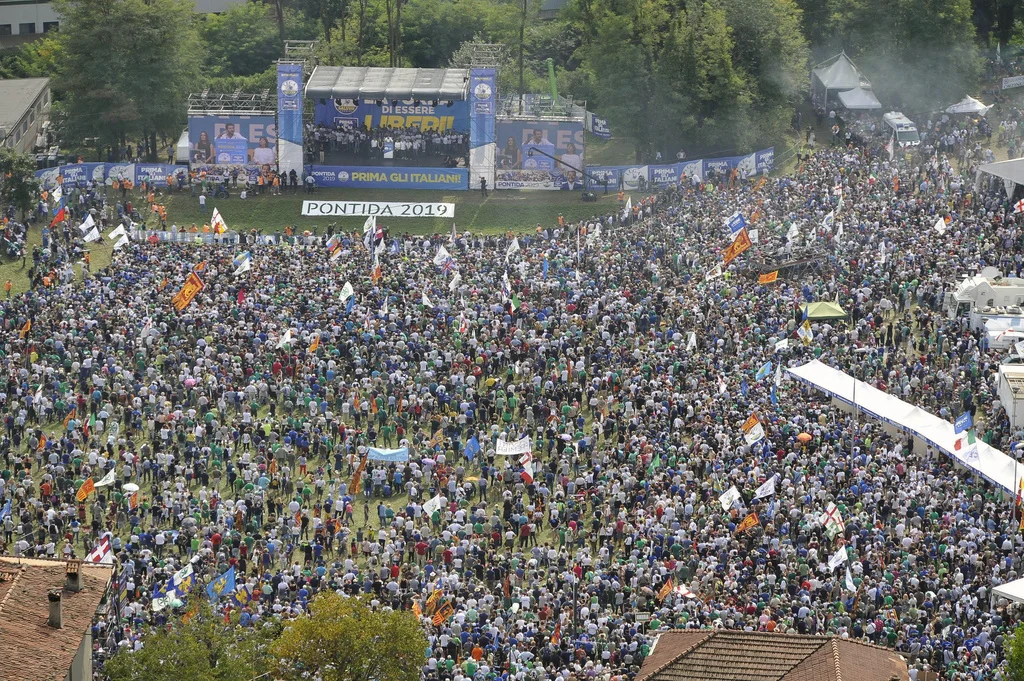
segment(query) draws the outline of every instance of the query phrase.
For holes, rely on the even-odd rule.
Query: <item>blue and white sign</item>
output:
[[[956,418],[954,425],[954,432],[957,433],[965,432],[969,430],[973,427],[973,421],[970,412],[965,412]]]
[[[307,172],[313,176],[319,187],[399,189],[465,190],[468,186],[468,171],[463,168],[448,169],[415,167],[397,167],[321,166],[316,165],[308,167]]]
[[[408,448],[404,447],[399,449],[381,449],[370,447],[368,451],[367,459],[375,461],[396,462],[405,462],[409,460]]]
[[[602,118],[599,118],[594,114],[588,111],[585,118],[585,129],[596,137],[603,139],[610,139],[611,135],[607,120]]]

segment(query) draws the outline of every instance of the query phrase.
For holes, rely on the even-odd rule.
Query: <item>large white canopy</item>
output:
[[[1000,597],[1005,598],[1013,602],[1019,603],[1024,602],[1024,579],[1012,581],[993,588],[993,593],[994,597]]]
[[[963,100],[946,108],[945,111],[952,114],[979,114],[984,115],[992,106],[983,104],[982,102],[970,96],[966,96]]]
[[[981,173],[985,173],[1019,184],[1024,184],[1024,158],[1019,158],[985,164],[980,166],[978,170],[979,178]]]
[[[826,90],[847,90],[860,87],[864,85],[871,86],[868,82],[844,53],[840,53],[830,65],[816,68],[811,72]]]
[[[857,87],[853,89],[839,92],[838,97],[843,106],[849,110],[860,110],[881,109],[882,105],[870,89]]]
[[[925,410],[910,404],[817,360],[801,366],[787,369],[788,373],[797,379],[818,389],[845,404],[854,405],[861,411],[883,422],[910,434],[951,457],[958,463],[991,482],[1012,493],[1016,492],[1018,481],[1018,468],[1014,459],[979,440],[978,444],[978,458],[970,462],[965,461],[953,448],[958,437],[954,432],[953,424]],[[1024,474],[1024,466],[1020,466],[1020,473]]]

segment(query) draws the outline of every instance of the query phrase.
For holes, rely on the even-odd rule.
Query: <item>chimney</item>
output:
[[[62,629],[62,594],[61,590],[52,590],[48,592],[49,610],[48,625],[56,629]]]
[[[81,591],[81,571],[82,560],[68,560],[66,567],[66,575],[65,590],[75,593]]]

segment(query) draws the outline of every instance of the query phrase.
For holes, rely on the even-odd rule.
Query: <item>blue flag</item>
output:
[[[774,382],[771,387],[770,398],[771,396],[771,401],[773,405],[777,406],[779,402],[777,397],[776,388]]]
[[[8,499],[2,510],[0,510],[0,521],[6,517],[11,514],[11,503],[12,505],[11,499]]]
[[[239,608],[244,607],[254,600],[254,596],[251,587],[247,584],[243,584],[234,591],[228,598],[229,602],[234,606]]]
[[[973,427],[973,421],[970,412],[965,412],[956,419],[954,423],[954,430],[955,434],[968,431]],[[0,513],[0,518],[2,518],[4,514]]]
[[[772,363],[773,362],[769,361],[759,369],[756,375],[755,379],[759,381],[767,377],[771,373],[772,367]]]
[[[545,280],[548,274],[549,264],[547,257],[544,258],[542,269],[542,275]]]
[[[354,304],[354,296],[350,296],[346,304],[346,308],[345,313],[346,315],[350,314],[353,308]]]
[[[480,452],[481,448],[480,443],[475,435],[467,441],[464,449],[466,457],[472,462],[476,454]]]
[[[741,392],[744,397],[747,397],[749,388],[747,381],[744,376],[741,381]]]
[[[234,591],[236,587],[235,578],[235,570],[233,566],[216,578],[208,585],[207,592],[211,600],[215,601],[221,596]]]

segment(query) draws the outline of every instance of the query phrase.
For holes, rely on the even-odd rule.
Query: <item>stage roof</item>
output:
[[[328,98],[332,99],[399,100],[429,100],[462,101],[467,99],[469,76],[469,69],[432,69],[321,66],[315,68],[306,85],[305,95],[307,99]]]

